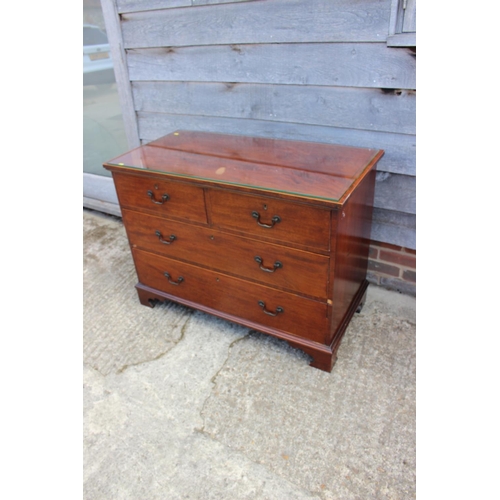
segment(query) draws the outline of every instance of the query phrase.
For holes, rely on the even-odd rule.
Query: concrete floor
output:
[[[364,310],[351,321],[338,353],[338,360],[331,374],[309,367],[307,355],[276,339],[175,304],[161,304],[152,309],[140,305],[134,288],[136,277],[123,226],[118,218],[84,210],[84,500],[223,499],[281,500],[304,499],[341,500],[346,499],[412,499],[416,497],[415,376],[415,299],[370,285]]]

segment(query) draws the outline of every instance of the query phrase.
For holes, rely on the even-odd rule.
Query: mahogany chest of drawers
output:
[[[342,337],[354,312],[362,306],[367,286],[366,275],[370,236],[376,164],[383,154],[382,150],[187,131],[177,131],[103,164],[112,173],[138,277],[136,288],[142,304],[154,307],[157,301],[172,300],[277,337],[306,352],[313,358],[311,366],[330,372]]]

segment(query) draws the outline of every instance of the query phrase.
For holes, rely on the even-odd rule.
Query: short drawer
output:
[[[329,258],[315,253],[298,250],[288,247],[233,235],[214,229],[200,227],[180,222],[147,215],[123,209],[122,215],[130,243],[134,247],[161,254],[168,257],[189,261],[207,267],[267,284],[271,286],[294,291],[298,293],[326,300]]]
[[[193,303],[197,304],[259,324],[323,343],[327,332],[327,304],[323,303],[260,285],[177,261],[134,249],[133,254],[140,283],[147,286]]]
[[[143,176],[119,173],[114,172],[113,177],[119,201],[121,206],[143,210],[157,215],[183,219],[196,222],[206,223],[207,221],[203,188],[198,187],[179,182],[164,180]]]
[[[299,204],[262,196],[245,195],[213,189],[210,192],[211,222],[218,227],[235,230],[261,238],[267,238],[281,242],[300,246],[304,248],[315,248],[323,250],[329,250],[330,234],[330,211]]]

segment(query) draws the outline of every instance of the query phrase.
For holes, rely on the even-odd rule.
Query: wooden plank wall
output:
[[[140,142],[145,143],[178,129],[187,129],[344,144],[385,149],[386,153],[378,166],[372,239],[415,249],[416,189],[415,148],[416,57],[413,49],[387,47],[391,0],[115,0],[120,22],[121,35]]]

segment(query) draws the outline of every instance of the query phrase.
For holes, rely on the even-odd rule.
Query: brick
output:
[[[382,248],[389,249],[397,251],[401,251],[403,248],[403,247],[387,243],[381,242],[375,242],[376,244]]]
[[[375,246],[370,246],[369,251],[369,258],[373,259],[377,259],[378,257],[378,248],[374,247]]]
[[[368,269],[375,272],[386,274],[392,276],[399,276],[400,269],[397,267],[380,262],[371,260],[368,260]]]
[[[384,261],[389,262],[414,269],[416,268],[416,257],[402,253],[390,252],[386,250],[381,250],[379,258]]]
[[[406,270],[403,272],[403,279],[411,282],[416,283],[416,271]]]

